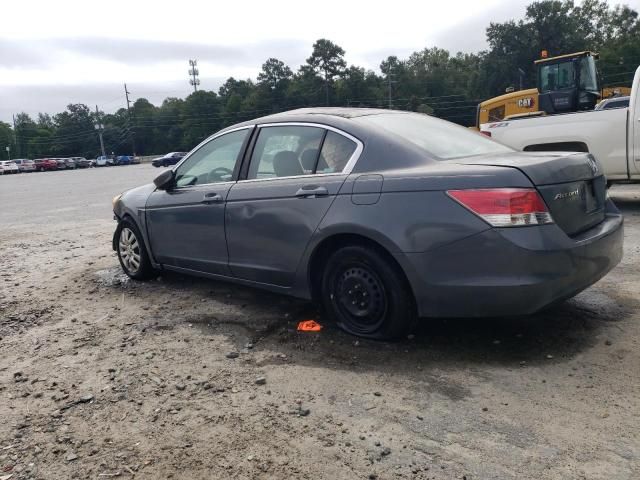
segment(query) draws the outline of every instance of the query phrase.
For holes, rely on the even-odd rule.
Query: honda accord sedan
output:
[[[347,332],[370,338],[391,338],[403,335],[416,319],[427,317],[485,317],[529,314],[571,297],[596,282],[622,259],[623,218],[606,194],[606,180],[597,161],[588,153],[520,153],[465,128],[426,115],[390,110],[325,108],[296,110],[253,120],[222,130],[201,143],[174,167],[161,173],[152,184],[129,190],[114,198],[113,205],[118,224],[112,241],[124,272],[134,279],[145,279],[167,270],[231,281],[317,301],[337,324]]]

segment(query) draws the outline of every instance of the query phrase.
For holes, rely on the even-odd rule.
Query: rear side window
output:
[[[314,173],[315,165],[325,132],[322,128],[302,126],[272,126],[261,128],[252,154],[247,179],[253,179],[286,177],[310,174]]]
[[[355,120],[361,123],[371,125],[386,131],[420,148],[437,159],[443,160],[476,155],[504,153],[513,152],[514,150],[473,131],[455,124],[426,115],[414,113],[395,113],[387,114],[370,115],[359,117]]]
[[[332,131],[328,131],[324,142],[322,148],[318,162],[316,173],[336,173],[342,171],[355,151],[357,146],[353,141],[343,136]]]

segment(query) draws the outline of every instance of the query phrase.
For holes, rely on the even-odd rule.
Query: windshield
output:
[[[468,156],[509,152],[513,150],[490,139],[485,136],[458,125],[423,114],[411,113],[402,114],[391,113],[358,117],[356,120],[362,123],[374,125],[398,136],[416,145],[438,159],[449,159]]]
[[[560,63],[550,64],[544,64],[540,69],[540,91],[544,92],[570,88],[575,87],[575,73],[572,59]]]

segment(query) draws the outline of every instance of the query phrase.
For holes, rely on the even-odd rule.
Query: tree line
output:
[[[139,97],[129,110],[122,108],[114,113],[95,112],[83,104],[70,104],[64,112],[55,114],[41,113],[35,119],[23,112],[15,116],[15,127],[0,121],[0,146],[9,145],[14,157],[71,156],[95,157],[100,152],[95,123],[102,124],[106,151],[121,154],[134,152],[140,155],[189,150],[213,132],[232,124],[276,112],[307,106],[341,106],[391,108],[426,113],[464,125],[474,125],[477,104],[523,82],[525,88],[536,85],[534,62],[544,48],[551,56],[591,49],[600,53],[598,67],[602,86],[630,85],[636,67],[640,62],[640,23],[638,12],[626,6],[610,7],[606,1],[586,0],[577,6],[573,1],[545,0],[529,4],[522,19],[490,24],[486,30],[488,49],[477,53],[453,53],[437,47],[427,48],[413,53],[406,58],[391,56],[381,61],[378,73],[346,62],[344,49],[329,40],[320,39],[314,43],[310,57],[295,71],[276,57],[266,60],[255,80],[228,78],[217,92],[200,90],[184,98],[167,97],[159,107]]]

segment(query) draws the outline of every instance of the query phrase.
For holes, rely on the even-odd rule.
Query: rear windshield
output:
[[[356,120],[364,124],[374,125],[400,137],[416,145],[438,159],[443,160],[462,157],[487,154],[512,152],[513,150],[494,141],[479,133],[449,122],[438,119],[424,114],[410,113],[403,114],[397,113],[370,115],[359,117]]]

